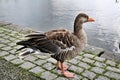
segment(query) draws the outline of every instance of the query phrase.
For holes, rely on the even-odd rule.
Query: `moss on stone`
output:
[[[41,80],[41,78],[36,77],[32,75],[32,74],[25,70],[21,68],[16,66],[13,64],[12,64],[9,62],[1,58],[0,59],[0,79],[3,80],[9,80],[9,78],[12,80]]]

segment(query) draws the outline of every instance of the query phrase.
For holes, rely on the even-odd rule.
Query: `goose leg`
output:
[[[62,69],[61,66],[62,63],[59,61],[57,61],[57,69],[61,69],[60,70]],[[70,67],[69,66],[64,64],[63,65],[63,69],[66,70]]]
[[[61,69],[62,73],[65,77],[72,78],[74,77],[74,74],[64,70],[64,66],[62,62],[61,64]]]

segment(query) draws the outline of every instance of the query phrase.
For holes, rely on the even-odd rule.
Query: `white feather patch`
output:
[[[61,51],[71,51],[76,48],[74,47],[76,46],[72,46],[70,47],[65,49],[61,49]]]

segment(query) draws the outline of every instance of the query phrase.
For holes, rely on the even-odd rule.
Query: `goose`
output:
[[[90,22],[94,22],[94,19],[90,17],[86,14],[85,13],[81,13],[77,15],[74,22],[74,31],[72,32],[66,29],[51,30],[47,32],[42,33],[32,34],[27,35],[28,39],[27,40],[23,40],[16,43],[18,45],[22,45],[23,47],[19,49],[18,50],[18,51],[23,49],[26,48],[30,48],[34,51],[30,52],[28,52],[21,55],[21,56],[25,56],[25,55],[33,53],[37,50],[41,51],[42,52],[51,54],[51,57],[57,60],[56,67],[57,68],[61,70],[61,74],[66,77],[70,78],[74,77],[74,74],[66,70],[70,67],[67,65],[63,64],[64,61],[70,59],[74,58],[76,56],[85,49],[85,47],[87,43],[87,36],[85,32],[83,26],[82,28],[83,23]]]

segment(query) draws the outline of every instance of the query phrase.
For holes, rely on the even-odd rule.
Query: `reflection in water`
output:
[[[95,19],[95,23],[89,24],[89,23],[84,25],[87,33],[88,33],[89,44],[104,48],[108,50],[109,50],[117,52],[119,51],[118,47],[119,47],[118,43],[120,42],[120,13],[120,3],[116,4],[114,0],[94,0],[94,2],[89,0],[57,0],[59,1],[53,0],[0,0],[0,20],[8,21],[19,25],[28,26],[35,29],[45,31],[52,29],[62,28],[66,28],[72,30],[73,28],[73,22],[76,15],[81,12],[85,12],[86,13]]]

